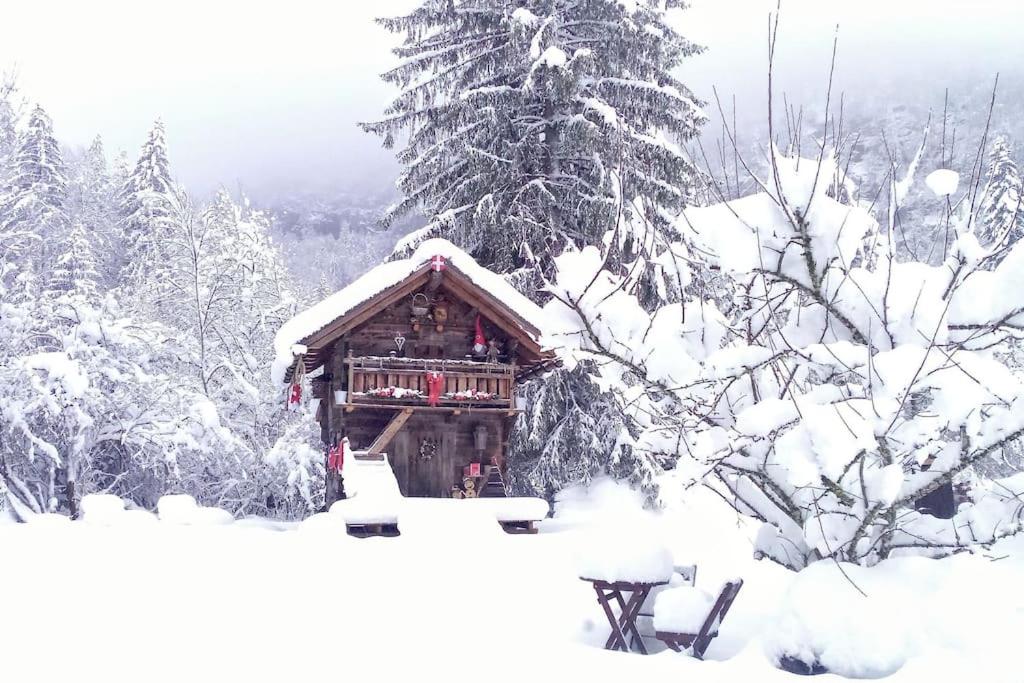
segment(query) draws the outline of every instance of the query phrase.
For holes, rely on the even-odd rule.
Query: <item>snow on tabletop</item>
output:
[[[925,183],[934,194],[940,197],[948,196],[956,193],[959,183],[959,174],[955,171],[947,169],[939,169],[930,173],[925,179]]]
[[[399,499],[377,499],[367,496],[356,496],[337,501],[330,506],[329,514],[343,519],[346,524],[356,525],[371,524],[398,524],[400,503]]]
[[[401,498],[401,494],[394,471],[389,462],[387,454],[380,454],[379,458],[366,457],[362,452],[346,454],[343,471],[344,483],[346,495],[353,499],[396,500]]]
[[[346,520],[343,515],[332,514],[333,511],[325,513],[316,513],[303,520],[297,525],[296,530],[304,534],[321,534],[328,535],[332,537],[347,537]]]
[[[277,332],[274,343],[275,357],[272,367],[272,377],[275,383],[282,383],[288,368],[295,362],[294,346],[379,293],[399,283],[428,262],[435,255],[443,256],[472,282],[496,298],[530,324],[541,330],[544,317],[539,307],[520,293],[503,277],[481,266],[470,256],[447,240],[436,238],[423,241],[409,258],[384,263],[369,271],[346,287],[286,321]]]
[[[654,603],[654,626],[657,631],[694,634],[698,633],[715,604],[716,596],[698,587],[678,586],[660,591]]]
[[[610,531],[605,529],[590,534],[584,546],[577,550],[577,572],[581,578],[611,582],[661,583],[669,581],[673,573],[673,559],[671,554],[654,533],[640,526],[623,525]]]
[[[406,498],[400,508],[399,525],[402,534],[406,536],[441,541],[460,547],[464,546],[467,538],[473,538],[475,543],[483,539],[492,539],[504,537],[504,533],[492,512],[479,506],[467,505],[468,500],[450,499]]]

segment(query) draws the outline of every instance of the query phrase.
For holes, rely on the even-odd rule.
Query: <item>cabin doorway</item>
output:
[[[402,433],[396,441],[395,456],[392,461],[401,491],[406,497],[445,497],[449,495],[454,479],[452,452],[454,445],[452,435],[429,424],[423,424]]]

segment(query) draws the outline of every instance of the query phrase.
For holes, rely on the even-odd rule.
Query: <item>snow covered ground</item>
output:
[[[938,560],[901,557],[869,570],[854,567],[820,563],[798,575],[750,556],[751,526],[701,489],[683,494],[666,482],[667,495],[683,501],[657,516],[642,511],[636,493],[602,481],[588,491],[569,490],[538,536],[506,536],[493,520],[479,514],[433,516],[423,510],[403,521],[401,538],[347,538],[340,515],[321,514],[295,526],[250,519],[228,524],[223,516],[175,498],[161,509],[167,521],[100,500],[79,523],[48,516],[26,525],[0,522],[0,662],[1,680],[167,681],[342,680],[350,676],[373,676],[374,680],[469,678],[487,680],[781,681],[802,679],[773,668],[779,652],[813,654],[838,672],[899,682],[957,680],[1020,681],[1014,644],[1024,625],[1024,542],[1004,541],[989,553]],[[646,656],[602,651],[607,628],[590,586],[577,579],[580,557],[599,543],[611,548],[626,533],[657,536],[670,549],[677,564],[698,564],[697,585],[712,589],[728,576],[741,576],[746,583],[704,663],[669,651]]]

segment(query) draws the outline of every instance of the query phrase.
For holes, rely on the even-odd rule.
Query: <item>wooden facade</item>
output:
[[[552,353],[541,350],[537,328],[453,266],[434,258],[398,283],[374,295],[301,341],[306,350],[289,372],[289,379],[300,361],[311,378],[314,396],[320,400],[318,418],[324,443],[331,446],[347,436],[352,450],[387,453],[404,496],[444,497],[482,491],[493,467],[503,475],[508,436],[517,416],[516,385],[554,362]],[[344,494],[341,478],[328,475],[328,505]],[[487,342],[485,350],[474,346],[478,321]]]

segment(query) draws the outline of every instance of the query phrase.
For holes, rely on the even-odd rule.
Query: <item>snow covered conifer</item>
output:
[[[124,262],[121,269],[121,284],[129,286],[147,280],[147,271],[161,261],[160,240],[167,230],[169,221],[173,220],[178,191],[170,175],[164,126],[158,119],[151,130],[138,160],[120,192],[121,233],[124,244]]]
[[[995,141],[991,152],[986,184],[977,216],[979,241],[986,246],[997,242],[1005,246],[1009,246],[1017,242],[1024,233],[1024,187],[1019,169],[1012,157],[1012,151],[1005,137],[999,137]]]
[[[60,250],[56,255],[50,271],[47,292],[52,295],[75,294],[87,301],[95,302],[98,296],[100,278],[94,246],[95,234],[81,221],[77,219],[62,241]]]
[[[10,159],[16,148],[18,139],[17,128],[20,107],[16,101],[17,91],[16,82],[11,74],[0,74],[0,182],[5,181]]]
[[[699,173],[676,142],[692,137],[704,119],[698,103],[673,73],[685,57],[699,51],[666,21],[666,11],[678,11],[683,3],[623,2],[616,0],[528,0],[514,4],[503,0],[426,0],[406,16],[379,20],[389,31],[406,33],[405,44],[395,51],[405,61],[382,77],[403,89],[381,121],[363,124],[364,129],[382,136],[387,147],[406,134],[407,144],[397,157],[406,166],[398,185],[406,197],[384,216],[385,225],[419,207],[433,221],[422,236],[444,236],[468,250],[478,261],[500,272],[519,272],[532,296],[538,275],[551,276],[552,258],[570,245],[598,244],[610,231],[623,227],[614,263],[630,262],[650,253],[650,235],[633,235],[625,226],[638,226],[646,233],[668,224],[668,215],[683,208]]]
[[[38,104],[30,114],[26,129],[21,135],[12,159],[8,186],[0,202],[0,241],[5,247],[6,258],[10,259],[12,249],[15,256],[34,241],[45,247],[46,239],[60,234],[66,225],[67,178],[65,164],[53,132],[52,123],[45,111]],[[43,252],[36,262],[45,264],[49,255]]]
[[[116,280],[116,273],[112,271],[119,265],[116,256],[119,240],[117,232],[118,214],[117,187],[109,171],[101,137],[97,136],[84,152],[69,161],[69,181],[68,212],[71,222],[81,222],[83,227],[90,235],[94,254],[103,256],[96,265],[102,284],[113,284]]]

